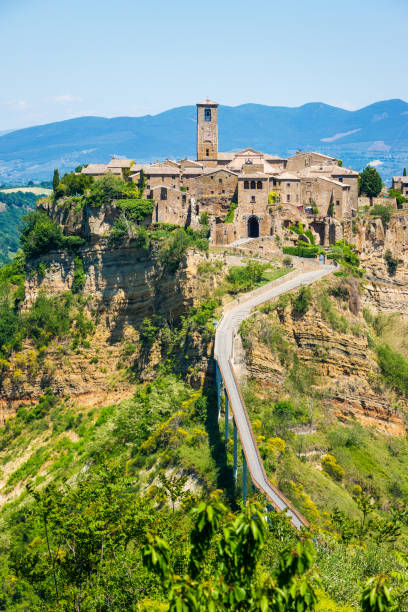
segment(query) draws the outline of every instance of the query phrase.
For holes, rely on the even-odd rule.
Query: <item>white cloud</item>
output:
[[[368,163],[368,165],[372,167],[376,167],[383,164],[383,162],[377,159],[378,160],[374,160]]]
[[[58,103],[67,104],[78,102],[82,102],[82,98],[75,96],[71,94],[63,94],[65,95],[54,96],[53,101]]]

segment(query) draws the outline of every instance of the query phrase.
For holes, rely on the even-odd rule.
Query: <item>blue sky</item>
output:
[[[350,109],[359,108],[376,101],[391,98],[408,99],[408,82],[406,75],[408,60],[407,44],[408,22],[407,0],[295,0],[291,2],[279,0],[189,0],[121,0],[0,0],[0,130],[12,129],[84,115],[108,116],[154,114],[172,107],[190,104],[208,96],[223,104],[234,105],[251,102],[273,105],[297,106],[310,101],[320,101]]]

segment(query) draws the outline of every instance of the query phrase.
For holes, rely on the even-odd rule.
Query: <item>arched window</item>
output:
[[[256,187],[256,182],[253,180],[252,180],[250,185],[251,189],[255,189]]]
[[[244,182],[244,189],[249,189],[249,182],[250,181],[246,180]]]
[[[263,188],[262,181],[258,181],[257,184],[257,189],[261,189]]]

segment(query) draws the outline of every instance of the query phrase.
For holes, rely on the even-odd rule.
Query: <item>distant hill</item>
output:
[[[328,153],[344,159],[345,164],[360,169],[371,161],[381,162],[378,166],[384,178],[388,180],[392,173],[400,173],[408,163],[408,103],[396,99],[376,103],[356,111],[350,111],[320,103],[311,103],[295,108],[246,104],[234,107],[221,106],[219,113],[219,131],[220,151],[239,150],[248,146],[273,154],[284,155],[293,154],[296,149],[310,149]],[[0,180],[48,179],[54,167],[68,171],[82,162],[106,162],[113,154],[127,156],[139,161],[151,161],[169,156],[175,158],[195,155],[196,111],[194,106],[185,106],[172,109],[154,116],[105,118],[99,117],[83,117],[19,130],[0,135]]]

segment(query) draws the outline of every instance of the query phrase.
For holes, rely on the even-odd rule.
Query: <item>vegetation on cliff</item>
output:
[[[0,265],[7,263],[10,259],[17,251],[20,245],[20,235],[21,219],[29,210],[34,208],[38,196],[33,193],[14,192],[8,193],[4,192],[0,192]]]

